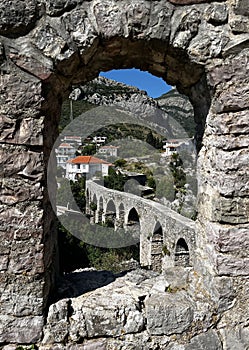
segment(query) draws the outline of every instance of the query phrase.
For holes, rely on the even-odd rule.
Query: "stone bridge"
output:
[[[199,322],[199,328],[192,327],[192,332],[205,335],[206,329],[215,328],[223,345],[218,349],[248,349],[249,331],[248,327],[249,223],[248,147],[249,71],[249,4],[247,0],[160,0],[156,1],[142,0],[70,0],[3,0],[0,4],[0,102],[1,179],[0,236],[0,344],[12,343],[27,344],[41,341],[48,308],[55,285],[57,253],[57,241],[55,219],[48,193],[47,170],[48,160],[57,135],[62,103],[70,93],[72,85],[83,84],[98,76],[99,72],[123,68],[138,68],[162,78],[188,96],[194,108],[198,145],[198,211],[194,270],[200,281],[198,292],[212,299],[214,325]],[[194,333],[189,333],[181,342],[191,338]],[[50,184],[54,182],[54,193],[57,186],[50,176]]]
[[[87,213],[91,215],[94,223],[106,223],[113,224],[114,229],[123,228],[127,230],[134,229],[138,235],[138,240],[140,243],[140,262],[142,266],[149,267],[157,271],[161,271],[173,266],[193,266],[195,250],[195,222],[183,216],[161,204],[140,197],[130,193],[122,192],[109,189],[102,186],[91,180],[86,181],[86,207]]]

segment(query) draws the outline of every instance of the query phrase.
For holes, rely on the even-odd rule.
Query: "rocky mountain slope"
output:
[[[180,94],[174,87],[173,89],[160,97],[156,99],[159,107],[165,112],[177,121],[184,129],[190,137],[195,136],[195,124],[193,118],[193,108],[187,96]]]
[[[164,138],[179,138],[193,136],[194,132],[194,128],[193,109],[187,97],[178,93],[176,88],[157,99],[150,98],[145,91],[142,91],[137,88],[113,81],[102,77],[98,77],[84,86],[77,87],[70,96],[72,100],[73,111],[72,111],[74,119],[83,113],[97,106],[116,106],[127,112],[132,113],[131,120],[135,123],[141,123],[150,128],[154,131],[162,134]],[[70,102],[66,101],[63,106],[62,112],[61,125],[63,127],[69,122],[70,110]],[[122,122],[122,116],[119,121]]]

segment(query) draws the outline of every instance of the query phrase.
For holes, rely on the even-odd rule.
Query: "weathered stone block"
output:
[[[40,202],[35,202],[31,203],[28,201],[12,206],[2,205],[0,208],[0,213],[3,221],[1,226],[1,230],[6,232],[6,239],[10,240],[12,239],[24,240],[33,239],[38,237],[42,237],[42,217],[43,213]]]
[[[37,1],[33,0],[29,0],[24,2],[22,1],[15,0],[7,4],[5,1],[1,2],[0,7],[1,18],[0,23],[0,34],[2,35],[11,36],[15,35],[17,36],[22,35],[26,33],[33,27],[35,22],[39,16],[39,12],[38,5]]]
[[[170,35],[170,28],[164,24],[169,21],[172,16],[174,10],[174,6],[167,2],[163,4],[161,3],[153,2],[152,4],[151,2],[152,9],[150,13],[150,20],[148,26],[146,30],[146,35],[150,35],[151,38],[160,38],[163,40],[168,40],[168,39]],[[159,54],[155,54],[156,57]],[[158,59],[157,57],[156,60]]]
[[[44,280],[37,280],[38,275],[34,276],[30,276],[23,274],[17,276],[9,274],[5,272],[3,279],[3,274],[0,274],[0,283],[1,281],[0,290],[0,314],[7,315],[15,317],[37,316],[35,315],[41,316],[43,311],[44,305],[44,292],[43,294]]]
[[[227,254],[217,254],[215,258],[216,266],[216,268],[218,275],[223,276],[221,275],[230,276],[247,276],[249,273],[249,258],[241,258],[233,255]]]
[[[234,10],[235,14],[245,16],[249,16],[249,4],[247,0],[237,0],[233,2],[235,3]]]
[[[36,187],[38,182],[44,177],[43,171],[44,169],[43,156],[42,152],[36,152],[29,148],[25,146],[14,146],[6,144],[2,144],[0,148],[0,155],[1,159],[0,164],[3,178],[8,177],[15,177],[18,179],[26,179]],[[34,192],[38,191],[34,187]],[[13,165],[13,159],[15,160]]]
[[[107,300],[103,300],[101,304],[95,302],[94,308],[92,308],[93,303],[89,300],[86,301],[82,308],[82,312],[84,316],[86,324],[87,337],[106,336],[116,336],[121,335],[127,333],[133,333],[141,331],[144,325],[144,321],[143,316],[132,299],[130,300],[131,304],[128,303],[127,296],[123,295],[124,299],[122,302],[122,297],[114,296],[113,294],[113,298],[117,299],[114,304]],[[74,303],[72,303],[72,307],[74,308]],[[91,302],[91,305],[87,304]]]
[[[214,105],[214,107],[217,113],[231,112],[235,112],[249,108],[249,84],[247,80],[242,80],[244,81],[237,82],[229,86],[223,86],[222,90],[218,93],[218,95],[215,100]],[[243,96],[243,98],[240,97]]]
[[[226,144],[228,144],[232,148],[234,142],[238,142],[239,138],[238,139],[238,135],[245,135],[247,136],[249,132],[248,115],[247,111],[241,111],[239,112],[218,114],[214,114],[210,113],[207,118],[207,127],[205,132],[208,136],[210,134],[219,135],[224,135],[225,138],[230,136],[230,142]],[[231,138],[233,134],[237,137],[232,139]],[[224,144],[223,144],[226,148],[228,147]]]
[[[209,82],[212,86],[216,86],[219,84],[227,82],[235,82],[239,80],[243,81],[249,72],[249,67],[248,62],[249,58],[248,54],[248,50],[243,50],[243,46],[235,55],[224,60],[218,60],[216,61],[208,67],[208,78]],[[240,43],[240,41],[237,42]]]
[[[30,344],[38,342],[41,338],[42,334],[42,330],[44,319],[42,316],[28,317],[16,318],[12,316],[9,316],[1,314],[0,317],[0,343],[13,343],[13,339],[16,344]]]
[[[209,239],[214,245],[216,250],[219,252],[224,253],[236,254],[237,256],[244,257],[249,257],[249,234],[248,236],[249,229],[249,225],[243,225],[236,227],[224,225],[220,225],[217,223],[209,223],[207,228]]]
[[[245,197],[246,198],[239,198],[241,197],[233,198],[226,198],[219,196],[217,196],[213,203],[213,219],[216,221],[221,222],[227,224],[245,224],[249,222],[248,214],[249,210],[249,199]]]
[[[14,274],[23,273],[29,275],[33,275],[44,272],[44,263],[43,259],[44,251],[43,253],[44,248],[43,244],[38,243],[40,240],[37,242],[31,238],[28,245],[26,241],[14,241],[11,246],[11,251],[9,255],[9,262],[8,271]]]
[[[68,333],[68,324],[69,310],[70,300],[66,299],[63,299],[58,302],[50,307],[47,319],[48,325],[45,329],[45,335],[43,341],[45,343],[63,342]],[[49,333],[48,331],[49,328]]]
[[[191,339],[190,344],[189,344],[185,346],[185,350],[221,350],[223,349],[222,344],[216,332],[212,330],[208,331],[208,332],[198,335]]]
[[[209,59],[219,57],[221,53],[229,41],[229,33],[228,29],[220,26],[213,26],[212,24],[203,22],[200,26],[198,33],[191,41],[188,48],[188,52],[194,60],[198,61],[200,60],[204,62]]]
[[[168,335],[178,333],[182,333],[188,329],[189,329],[193,320],[193,307],[189,301],[186,297],[186,295],[181,292],[176,293],[166,293],[160,297],[152,295],[145,300],[145,309],[147,320],[147,327],[150,334],[155,335]]]
[[[1,125],[0,128],[0,138],[2,142],[22,144],[42,145],[43,139],[42,130],[44,126],[43,123],[43,117],[37,119],[30,117],[20,120],[8,117],[10,116],[1,115],[0,118]],[[30,132],[32,129],[32,135]]]
[[[45,0],[46,9],[46,13],[51,16],[58,16],[64,13],[65,12],[72,10],[77,4],[84,2],[83,0]]]
[[[244,350],[248,348],[249,331],[248,327],[241,327],[239,326],[235,328],[227,327],[222,328],[224,329],[219,330],[221,334],[222,338],[223,344],[226,350],[235,350],[233,349],[240,350]],[[237,315],[235,313],[234,317],[236,318]]]
[[[207,21],[215,25],[219,25],[224,23],[227,21],[228,17],[228,12],[227,5],[225,4],[215,3],[211,5],[210,5],[205,12],[205,16],[207,20]]]

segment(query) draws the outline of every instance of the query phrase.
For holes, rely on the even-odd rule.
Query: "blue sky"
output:
[[[148,95],[154,98],[158,97],[170,90],[171,86],[167,85],[161,78],[156,77],[151,74],[147,72],[141,71],[137,69],[123,69],[121,70],[113,70],[106,72],[101,72],[100,75],[101,76],[120,82],[133,86],[138,87],[139,89],[147,91]]]

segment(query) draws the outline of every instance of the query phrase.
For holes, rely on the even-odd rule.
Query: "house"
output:
[[[68,143],[73,146],[77,148],[82,145],[82,140],[80,136],[64,136],[63,140],[62,141],[66,143]]]
[[[193,139],[171,139],[167,140],[164,140],[163,143],[164,143],[163,148],[165,151],[163,155],[167,157],[167,156],[171,156],[175,153],[176,153],[181,149],[187,149],[192,146]]]
[[[55,153],[56,151],[57,166],[59,167],[63,167],[61,168],[66,169],[66,164],[69,159],[75,156],[76,148],[71,145],[68,143],[61,143],[57,149],[56,147]]]
[[[108,137],[102,136],[94,136],[92,142],[96,144],[97,147],[103,146],[106,142],[107,138]]]
[[[66,177],[67,179],[75,181],[79,177],[88,175],[90,177],[94,176],[97,172],[102,174],[102,176],[107,176],[109,168],[112,164],[93,156],[78,156],[78,157],[71,159],[68,160],[66,164]]]
[[[106,146],[101,146],[98,151],[101,155],[108,156],[112,156],[117,157],[118,153],[118,148],[120,147],[116,146],[110,145],[104,145]]]

